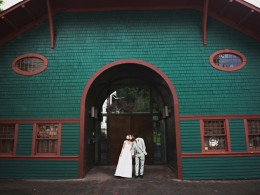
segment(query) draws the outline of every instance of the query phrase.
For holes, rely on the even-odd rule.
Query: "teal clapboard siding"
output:
[[[234,152],[245,152],[247,151],[246,144],[245,130],[244,125],[244,121],[240,119],[232,119],[230,120],[229,121],[229,127],[230,135],[231,151]]]
[[[55,49],[50,49],[49,25],[47,21],[20,35],[0,48],[0,91],[1,95],[0,110],[0,118],[79,118],[81,95],[86,84],[92,75],[106,64],[123,59],[137,59],[149,62],[162,70],[169,78],[175,87],[178,97],[180,115],[243,114],[259,114],[260,106],[260,85],[255,85],[260,82],[259,70],[260,52],[260,46],[258,42],[251,38],[209,17],[207,29],[207,46],[203,47],[201,27],[202,13],[192,10],[166,10],[158,11],[152,10],[150,11],[131,11],[76,13],[60,13],[54,17],[55,37]],[[240,51],[246,56],[247,64],[243,69],[230,73],[217,70],[210,65],[209,58],[213,52],[226,48]],[[25,53],[38,53],[48,58],[48,68],[40,74],[28,77],[15,74],[10,67],[14,58]]]
[[[180,121],[181,140],[182,153],[200,153],[201,151],[201,146],[200,127],[200,122],[197,120],[187,120],[183,121]]]
[[[18,156],[31,156],[32,154],[32,148],[33,130],[33,125],[31,124],[20,124],[18,127],[18,135],[17,139],[16,154]]]
[[[79,131],[80,125],[78,124],[62,124],[61,141],[61,156],[78,156],[79,154],[79,135],[80,129]]]
[[[78,174],[78,161],[71,161],[59,160],[51,161],[45,160],[47,161],[41,160],[1,160],[0,163],[0,178],[9,178],[16,179],[20,178],[25,179],[36,179],[40,178],[41,179],[45,178],[50,179],[54,179],[77,178]]]
[[[187,158],[182,159],[183,180],[193,180],[224,179],[260,179],[260,166],[259,168],[260,160],[260,156],[253,157],[237,157],[221,157]]]

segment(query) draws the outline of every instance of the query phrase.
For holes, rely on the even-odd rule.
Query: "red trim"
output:
[[[203,43],[205,47],[207,43],[207,37],[206,39],[207,33],[207,23],[208,7],[208,0],[204,0],[204,4],[203,15]]]
[[[14,149],[13,154],[16,155],[17,144],[18,134],[18,124],[15,124],[15,130],[14,143]]]
[[[260,152],[249,152],[251,153],[247,152],[225,152],[221,153],[202,153],[204,154],[200,153],[186,153],[182,154],[182,158],[189,158],[193,157],[197,158],[206,157],[226,157],[233,156],[231,157],[238,156],[260,156]]]
[[[227,152],[231,152],[231,146],[230,135],[229,126],[229,122],[226,118],[225,121],[225,125],[226,139],[227,148]]]
[[[248,123],[247,119],[244,119],[244,125],[246,140],[246,144],[247,150],[249,153],[250,149],[249,144],[248,131]]]
[[[57,145],[58,143],[57,151],[57,155],[60,156],[61,146],[61,137],[62,125],[63,124],[59,123],[58,128],[58,136],[57,134],[58,138],[58,142]]]
[[[204,121],[202,120],[200,120],[200,131],[201,141],[201,145],[202,153],[203,153],[207,152],[205,151],[204,142],[205,144],[204,135]]]
[[[85,112],[86,114],[85,108],[86,98],[90,88],[96,78],[104,72],[113,67],[118,66],[125,64],[136,64],[138,65],[147,67],[152,70],[158,74],[164,79],[168,86],[170,90],[173,97],[174,107],[174,119],[175,123],[174,123],[176,134],[176,144],[177,156],[178,178],[182,180],[182,174],[181,153],[180,132],[179,120],[178,99],[176,93],[176,91],[169,78],[159,69],[155,66],[147,62],[139,60],[133,59],[127,59],[123,60],[119,60],[108,64],[104,66],[93,75],[89,80],[86,85],[82,94],[80,109],[80,141],[79,162],[79,173],[78,173],[80,178],[83,178],[85,173],[84,168],[84,163],[85,165],[84,158],[85,153],[84,144],[84,138],[85,134],[84,130],[86,125],[85,122]]]
[[[225,50],[220,50],[215,52],[212,54],[211,55],[209,60],[211,65],[216,69],[223,71],[230,72],[238,70],[244,67],[246,63],[246,59],[244,55],[243,54],[239,52],[234,50],[224,49]],[[233,54],[240,57],[241,59],[241,64],[235,67],[229,68],[221,67],[215,64],[214,61],[214,57],[220,54]]]
[[[36,134],[37,126],[35,122],[33,125],[33,132],[32,147],[32,156],[35,156],[36,152],[35,148],[36,150],[36,139],[35,139],[37,135]]]
[[[4,120],[0,120],[0,124],[7,123],[13,123],[24,124],[41,123],[80,123],[80,119],[6,119]]]
[[[14,72],[17,72],[15,73],[20,74],[26,76],[30,76],[41,73],[42,72],[46,69],[48,65],[48,61],[47,60],[44,56],[37,54],[31,53],[27,53],[29,54],[26,54],[19,56],[13,60],[12,64],[12,68]],[[35,71],[31,72],[23,71],[17,68],[16,64],[17,62],[18,61],[24,58],[29,58],[32,57],[38,58],[42,60],[44,64],[41,68]]]
[[[74,160],[78,161],[79,159],[79,157],[77,156],[58,156],[60,157],[56,156],[9,156],[3,157],[5,156],[0,156],[0,160]]]
[[[179,116],[180,120],[193,120],[210,119],[260,119],[260,115],[212,115],[210,116]]]
[[[112,11],[125,11],[132,10],[130,11],[137,10],[167,10],[184,9],[192,9],[199,6],[195,5],[176,5],[170,6],[170,5],[168,6],[143,6],[139,7],[127,6],[116,7],[102,8],[66,8],[62,11],[67,12],[95,12]]]
[[[54,29],[53,22],[52,13],[50,0],[46,0],[47,2],[48,15],[50,28],[50,35],[51,45],[51,49],[54,49],[55,46],[54,45],[55,40],[54,39]]]

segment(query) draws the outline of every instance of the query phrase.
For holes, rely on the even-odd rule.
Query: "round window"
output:
[[[228,72],[238,70],[242,68],[243,68],[246,63],[246,59],[244,55],[238,51],[225,49],[226,50],[221,50],[213,53],[210,57],[210,62],[213,67],[219,70],[226,71]]]
[[[29,54],[25,54],[18,57],[13,61],[12,66],[13,70],[18,74],[29,76],[33,75],[38,74],[43,71],[47,68],[47,60],[45,57],[38,54],[35,54],[31,53]]]

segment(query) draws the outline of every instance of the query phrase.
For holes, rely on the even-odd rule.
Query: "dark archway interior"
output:
[[[163,163],[168,165],[175,170],[177,169],[176,138],[175,134],[173,106],[173,98],[168,86],[164,79],[156,72],[148,67],[142,65],[136,64],[123,64],[114,66],[108,69],[99,75],[95,80],[91,86],[88,94],[86,100],[85,109],[87,113],[85,115],[86,126],[85,129],[85,147],[86,155],[85,153],[86,170],[90,169],[94,164],[101,164],[97,157],[96,147],[95,140],[95,129],[98,128],[99,121],[99,117],[95,118],[91,117],[90,111],[93,106],[97,109],[98,116],[102,115],[101,114],[102,106],[107,97],[113,92],[120,88],[125,87],[142,87],[151,89],[153,94],[156,94],[153,97],[158,104],[162,113],[165,105],[167,105],[169,110],[169,116],[162,118],[165,133],[164,148],[164,160],[162,160]]]

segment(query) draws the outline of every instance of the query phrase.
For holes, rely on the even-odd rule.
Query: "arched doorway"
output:
[[[152,100],[156,102],[158,108],[156,112],[152,107],[149,112],[140,114],[134,113],[121,115],[109,114],[108,131],[107,146],[106,144],[108,159],[107,164],[113,164],[115,161],[115,157],[111,156],[111,150],[121,146],[122,142],[126,133],[136,129],[145,129],[145,131],[137,132],[130,132],[135,134],[138,133],[142,136],[146,136],[146,140],[150,154],[149,164],[154,164],[155,151],[153,135],[156,128],[156,124],[160,123],[163,127],[164,140],[160,140],[162,145],[161,152],[166,154],[161,156],[165,159],[161,161],[170,166],[179,178],[181,178],[180,140],[179,129],[179,122],[178,101],[175,90],[167,76],[160,70],[153,65],[143,61],[137,60],[121,60],[108,64],[95,73],[88,82],[83,93],[81,103],[80,128],[80,144],[79,167],[79,177],[83,177],[88,170],[97,163],[100,162],[99,158],[101,150],[97,149],[100,145],[98,131],[102,117],[102,106],[106,98],[113,92],[125,86],[143,88],[150,90]],[[114,146],[115,139],[120,146]]]

